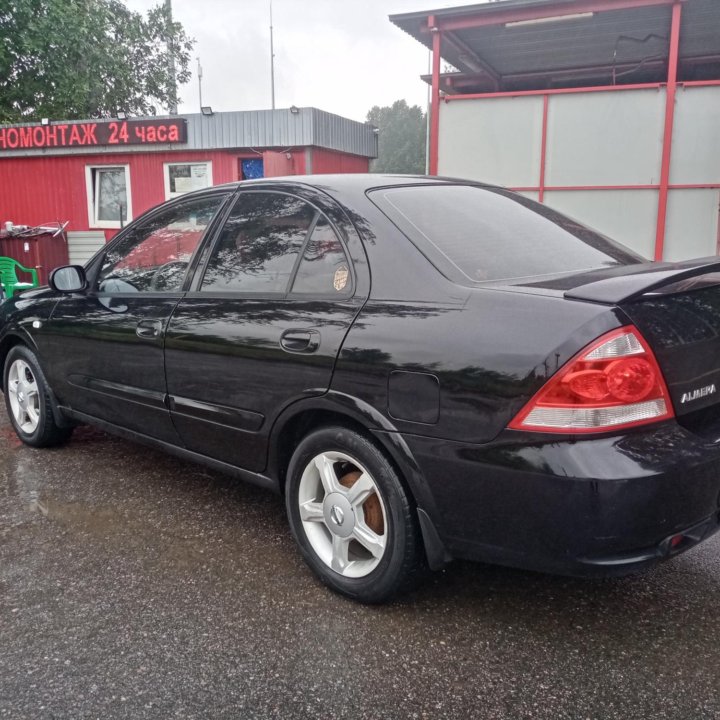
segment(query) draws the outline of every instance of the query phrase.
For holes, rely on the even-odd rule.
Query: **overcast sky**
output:
[[[425,47],[388,21],[388,14],[472,4],[461,0],[447,2],[432,0],[273,0],[273,16],[275,51],[276,107],[313,106],[364,122],[368,110],[374,105],[388,105],[400,98],[425,107],[428,88],[418,77],[427,70],[428,54]],[[217,110],[245,110],[270,108],[269,0],[173,0],[173,15],[197,41],[192,62],[193,78],[189,84],[180,88],[180,112],[197,112],[199,108],[195,56],[200,56],[203,72],[203,103]],[[125,0],[130,9],[142,11],[157,4],[159,0]]]

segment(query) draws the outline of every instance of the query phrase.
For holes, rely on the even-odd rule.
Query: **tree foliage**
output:
[[[367,121],[378,128],[378,158],[371,163],[371,172],[381,172],[425,174],[426,134],[426,115],[419,106],[409,106],[405,100],[397,100],[390,106],[381,107],[375,106],[367,113]]]
[[[170,107],[176,99],[177,91],[170,68],[170,57],[174,58],[178,83],[186,83],[190,76],[189,68],[190,56],[194,41],[187,37],[180,23],[170,23],[164,3],[155,6],[145,15],[131,11],[119,0],[0,0],[0,122],[32,121],[44,117],[70,119],[115,116],[119,110],[136,115],[154,114],[160,107]]]

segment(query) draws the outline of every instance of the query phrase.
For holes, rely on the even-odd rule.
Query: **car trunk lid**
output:
[[[581,283],[564,290],[567,299],[618,306],[643,335],[651,347],[662,370],[678,418],[685,416],[702,417],[704,422],[708,420],[707,414],[700,416],[697,411],[720,407],[720,259],[713,257],[679,263],[650,263],[622,268],[599,279],[595,275],[577,278]]]

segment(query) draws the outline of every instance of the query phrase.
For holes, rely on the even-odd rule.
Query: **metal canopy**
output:
[[[431,49],[434,26],[441,33],[441,57],[459,71],[442,73],[440,88],[448,94],[661,82],[666,81],[672,6],[672,0],[504,0],[500,2],[393,15],[390,21]],[[679,55],[678,81],[720,79],[720,0],[684,0]]]

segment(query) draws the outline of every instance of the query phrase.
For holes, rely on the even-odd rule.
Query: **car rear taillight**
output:
[[[674,414],[665,382],[653,353],[637,329],[632,326],[627,326],[603,335],[573,358],[540,389],[509,425],[510,429],[548,432],[579,433],[615,430],[671,418]]]

